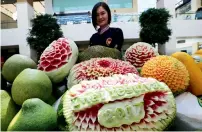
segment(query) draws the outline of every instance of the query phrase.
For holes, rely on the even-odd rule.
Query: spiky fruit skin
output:
[[[4,90],[0,90],[1,104],[1,109],[0,107],[1,111],[1,131],[6,131],[9,124],[16,114],[17,113],[17,109],[16,106],[13,101],[9,94]]]
[[[3,66],[2,70],[2,74],[7,81],[12,83],[14,80],[19,74],[21,72],[25,69],[27,68],[36,69],[37,67],[36,63],[30,58],[26,56],[18,54],[16,54],[7,59]]]
[[[133,65],[138,68],[141,68],[144,64],[147,60],[148,61],[150,58],[155,57],[159,54],[155,51],[155,47],[154,49],[150,44],[142,42],[137,42],[139,43],[136,43],[129,47],[126,51],[124,56],[124,60],[129,62]]]
[[[176,58],[169,56],[161,55],[163,56],[158,56],[153,58],[146,62],[142,68],[141,73],[142,76],[145,77],[151,77],[156,79],[159,81],[163,82],[168,85],[168,86],[174,94],[175,95],[177,95],[185,91],[187,88],[189,84],[189,74],[184,64],[177,60]]]
[[[11,90],[12,97],[16,104],[21,105],[22,105],[25,100],[32,98],[39,98],[44,101],[47,101],[51,95],[52,91],[52,85],[51,81],[47,75],[42,71],[34,69],[28,69],[30,68],[23,70],[16,78],[13,83]]]
[[[76,44],[73,40],[65,38],[60,38],[56,41],[53,41],[44,51],[41,56],[39,62],[38,69],[44,71],[49,77],[53,83],[59,83],[65,79],[69,73],[70,70],[76,62],[78,57],[78,48]]]
[[[150,130],[161,131],[166,129],[175,117],[176,113],[176,106],[174,97],[171,91],[165,83],[160,82],[155,79],[151,78],[144,78],[140,77],[135,74],[129,74],[125,75],[114,75],[111,77],[102,77],[97,80],[83,81],[79,84],[73,86],[70,90],[65,93],[63,98],[61,101],[61,106],[59,106],[58,111],[61,116],[62,112],[67,126],[62,125],[62,129],[68,131],[135,131],[146,131]]]
[[[120,51],[114,48],[104,47],[106,46],[95,45],[97,46],[92,46],[80,53],[79,54],[78,61],[76,62],[82,62],[88,60],[90,60],[92,58],[99,58],[110,57],[114,59],[122,59],[122,56]]]
[[[16,115],[11,122],[8,127],[8,131],[47,131],[54,130],[57,126],[57,114],[53,107],[47,104],[41,100],[37,98],[31,98],[33,99],[29,99],[24,102],[21,109],[20,110]]]
[[[74,85],[77,84],[81,81],[86,80],[96,79],[99,77],[105,77],[110,76],[114,74],[123,74],[132,73],[139,74],[136,68],[128,62],[122,61],[117,59],[107,58],[93,58],[91,59],[77,64],[73,66],[73,67],[70,71],[70,73],[68,77],[68,88],[70,88]]]

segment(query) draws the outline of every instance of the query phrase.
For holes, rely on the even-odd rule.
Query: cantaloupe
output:
[[[192,57],[188,54],[184,52],[177,52],[173,54],[170,56],[174,57],[183,63],[186,67],[189,73],[190,79],[189,88],[188,88],[193,94],[197,96],[202,95],[202,72],[201,70],[197,65]]]
[[[144,77],[151,77],[156,79],[159,81],[166,83],[175,95],[177,95],[187,90],[187,88],[189,84],[189,74],[184,64],[175,58],[170,56],[160,55],[161,56],[154,57],[152,58],[144,64],[143,68],[142,66],[141,75]]]

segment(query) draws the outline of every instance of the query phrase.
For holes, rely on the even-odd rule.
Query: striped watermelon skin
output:
[[[176,113],[176,106],[174,97],[167,85],[152,78],[143,78],[138,76],[130,73],[126,75],[114,75],[111,77],[102,77],[97,80],[86,81],[82,81],[81,83],[74,86],[68,91],[64,95],[63,99],[61,103],[61,108],[59,108],[60,113],[60,117],[63,117],[63,130],[70,131],[135,131],[144,131],[148,130],[155,131],[162,131],[168,128],[173,121],[175,117]]]

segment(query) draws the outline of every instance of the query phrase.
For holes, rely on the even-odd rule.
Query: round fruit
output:
[[[92,58],[92,59],[80,63],[73,66],[68,77],[68,88],[70,88],[74,85],[79,83],[80,81],[87,80],[97,79],[99,77],[105,77],[110,76],[116,74],[123,74],[132,73],[139,74],[136,68],[128,62],[122,61],[117,59],[107,58]]]
[[[144,64],[147,61],[151,58],[157,56],[158,54],[155,50],[150,44],[142,42],[137,42],[139,43],[136,43],[129,47],[126,51],[124,56],[124,60],[129,62],[137,68],[141,68]]]
[[[202,49],[198,50],[193,54],[198,54],[202,55]]]
[[[8,93],[4,90],[0,90],[1,104],[1,129],[2,131],[6,131],[9,124],[13,118],[16,114],[17,113],[17,109],[12,99]]]
[[[7,59],[3,66],[2,71],[2,73],[5,79],[9,82],[13,82],[16,77],[17,77],[19,73],[23,71],[24,69],[29,68],[36,69],[37,67],[36,63],[30,58],[26,56],[18,54],[16,54]]]
[[[72,39],[63,38],[59,38],[57,41],[53,41],[44,51],[41,56],[39,62],[38,69],[44,71],[49,77],[53,83],[58,83],[65,79],[65,78],[68,74],[70,70],[76,62],[78,57],[78,48],[74,41],[70,40]]]
[[[177,59],[184,64],[187,70],[188,70],[190,81],[189,80],[189,85],[188,90],[190,90],[192,94],[196,95],[197,96],[201,96],[202,94],[202,73],[200,69],[197,65],[193,58],[188,54],[184,52],[176,52],[171,55],[171,56]]]
[[[176,95],[185,91],[187,88],[189,84],[189,74],[184,64],[173,57],[169,56],[167,56],[161,55],[163,56],[158,56],[153,58],[146,62],[142,68],[141,73],[142,76],[145,77],[151,77],[156,79],[162,82],[166,83],[173,93]]]
[[[16,78],[13,83],[11,90],[12,95],[13,99],[18,105],[22,105],[25,100],[32,98],[39,98],[44,101],[47,101],[51,95],[52,91],[52,84],[50,80],[46,74],[42,71],[41,71],[34,69],[28,69],[30,68],[23,70]]]
[[[120,59],[122,58],[121,53],[120,51],[114,48],[104,47],[106,46],[95,45],[97,46],[92,46],[80,53],[79,52],[78,62],[87,61],[85,60],[90,60],[92,58],[99,58],[110,57],[114,59]]]
[[[8,131],[48,131],[55,130],[55,129],[57,126],[57,114],[53,107],[47,104],[41,100],[37,98],[27,99],[23,104],[22,107],[15,117],[13,119],[9,125],[8,127]]]

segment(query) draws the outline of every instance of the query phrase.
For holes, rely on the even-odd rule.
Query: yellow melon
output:
[[[183,63],[186,67],[187,71],[188,69],[190,80],[189,85],[189,89],[191,92],[193,94],[197,96],[201,96],[202,94],[202,73],[200,69],[197,65],[193,58],[188,54],[184,52],[177,52],[171,55],[171,56],[177,59]]]
[[[187,88],[189,84],[189,74],[184,64],[176,59],[176,58],[169,56],[162,55],[153,58],[146,62],[142,68],[141,73],[142,76],[145,77],[151,77],[156,79],[167,84],[168,86],[175,95],[179,94],[185,91]]]
[[[198,50],[193,54],[198,54],[202,55],[202,49]]]

